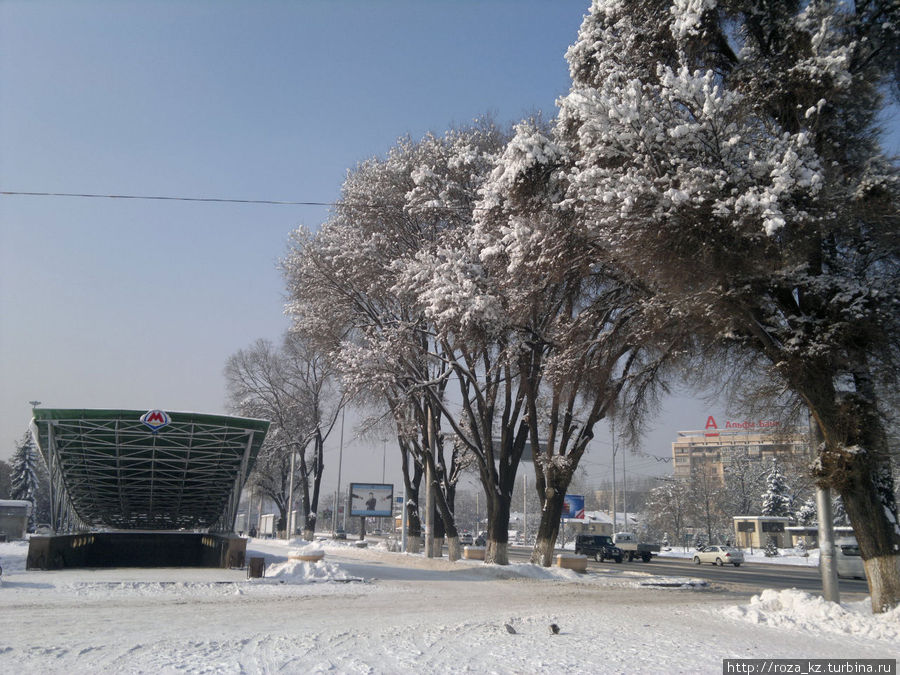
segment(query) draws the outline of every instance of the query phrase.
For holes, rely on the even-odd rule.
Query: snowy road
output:
[[[69,570],[57,572],[25,572],[8,553],[13,545],[1,545],[4,573],[0,597],[0,671],[12,673],[268,673],[456,673],[721,672],[723,657],[837,657],[896,658],[900,631],[900,613],[885,617],[866,616],[865,607],[823,607],[810,597],[778,596],[776,606],[748,606],[746,597],[713,588],[686,584],[681,588],[640,585],[654,580],[636,569],[586,575],[519,565],[503,568],[325,544],[326,562],[318,565],[284,563],[288,549],[281,543],[251,542],[251,548],[267,557],[267,579],[247,581],[242,572],[227,570]],[[559,624],[560,635],[551,634],[550,623]]]

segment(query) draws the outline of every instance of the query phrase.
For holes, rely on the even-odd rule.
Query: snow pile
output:
[[[290,560],[269,565],[265,572],[265,580],[271,581],[275,579],[278,583],[301,584],[317,583],[339,581],[343,582],[354,581],[363,581],[358,577],[354,577],[348,574],[337,565],[332,563],[328,563],[323,560],[316,562],[307,562],[296,560]]]
[[[12,572],[21,572],[25,570],[29,543],[24,540],[0,543],[0,567],[2,567],[3,575],[7,575]],[[3,576],[0,576],[1,581]]]
[[[288,557],[298,557],[302,556],[307,557],[320,557],[324,556],[324,551],[322,547],[310,542],[300,539],[295,539],[290,542],[291,548],[288,553]]]
[[[768,589],[752,598],[749,605],[726,608],[722,610],[727,616],[757,624],[763,624],[779,628],[789,628],[812,633],[828,632],[858,636],[900,644],[900,607],[884,614],[873,615],[869,599],[855,603],[841,604],[829,602],[820,597],[793,589],[779,591]]]

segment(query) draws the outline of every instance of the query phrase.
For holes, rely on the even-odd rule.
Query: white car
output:
[[[738,549],[728,546],[707,546],[693,554],[693,560],[694,564],[709,563],[721,566],[725,564],[732,564],[738,568],[744,561],[743,552]]]
[[[835,545],[837,576],[841,578],[847,578],[866,579],[863,561],[861,557],[857,541],[855,537],[837,538]]]

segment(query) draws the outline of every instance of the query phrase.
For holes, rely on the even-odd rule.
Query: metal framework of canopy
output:
[[[199,529],[223,532],[233,531],[241,490],[253,466],[270,424],[264,420],[179,412],[114,410],[34,409],[33,433],[49,470],[51,486],[51,526],[55,532],[69,532],[89,528],[160,530]]]

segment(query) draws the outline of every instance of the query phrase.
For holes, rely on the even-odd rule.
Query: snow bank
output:
[[[306,562],[295,560],[289,560],[285,562],[271,564],[265,571],[265,577],[260,580],[250,580],[256,582],[270,582],[275,581],[279,583],[303,584],[339,581],[343,582],[356,581],[362,581],[363,579],[349,575],[336,564],[326,562],[322,560],[315,562]]]
[[[869,599],[855,603],[841,604],[829,602],[820,597],[793,589],[778,591],[769,589],[752,598],[749,605],[726,608],[722,610],[726,616],[756,624],[763,624],[779,628],[785,628],[814,633],[825,631],[844,635],[848,634],[900,644],[900,607],[880,615],[873,615]]]
[[[12,542],[0,543],[0,567],[2,567],[3,575],[7,575],[13,572],[21,572],[25,570],[29,543],[26,541],[14,541]],[[2,577],[0,577],[0,582],[2,582]]]

